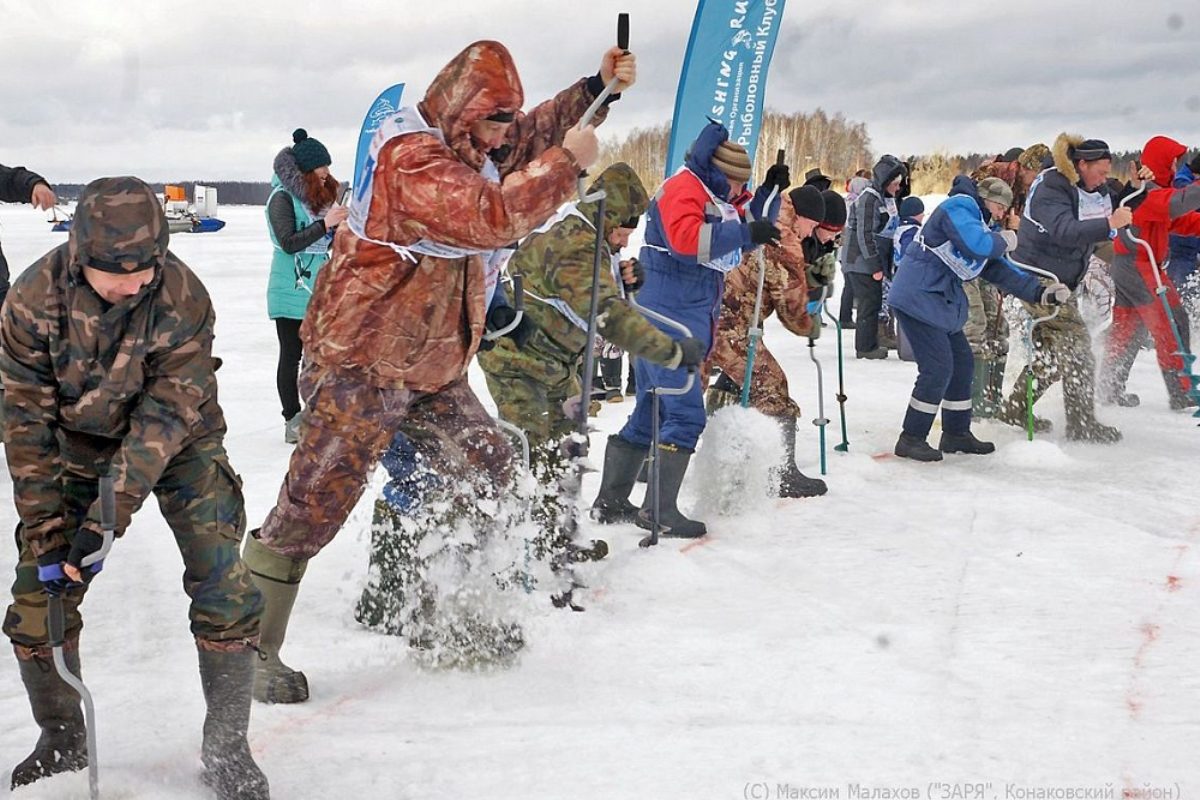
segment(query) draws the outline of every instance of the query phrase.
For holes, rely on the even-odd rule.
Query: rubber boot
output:
[[[888,352],[887,348],[878,345],[875,349],[861,352],[856,352],[856,359],[879,360],[886,359],[888,356]]]
[[[934,462],[943,460],[942,451],[932,448],[925,439],[902,432],[894,448],[894,454],[899,457],[925,462]]]
[[[1130,373],[1143,341],[1149,338],[1143,327],[1137,335],[1131,337],[1123,352],[1117,354],[1107,353],[1101,367],[1099,384],[1096,393],[1096,400],[1103,405],[1116,405],[1122,407],[1137,407],[1140,403],[1139,396],[1125,391]]]
[[[887,350],[898,350],[898,345],[897,339],[892,330],[892,324],[890,320],[878,320],[877,331],[878,347]]]
[[[976,438],[970,430],[964,433],[958,434],[943,432],[940,438],[938,449],[944,453],[959,453],[983,455],[992,453],[995,449],[994,443],[982,441]]]
[[[1189,394],[1191,383],[1190,377],[1173,370],[1164,370],[1162,373],[1168,394],[1169,406],[1172,410],[1181,410],[1196,407],[1197,403]]]
[[[693,452],[667,443],[659,446],[658,463],[660,497],[658,511],[661,536],[672,538],[700,538],[708,533],[704,522],[688,519],[677,509],[677,498]],[[652,528],[652,487],[648,485],[646,499],[636,521],[637,526],[647,530]]]
[[[646,458],[649,448],[636,445],[616,435],[609,435],[606,449],[600,491],[592,506],[591,515],[594,520],[602,524],[632,523],[638,519],[638,509],[628,500],[642,464]]]
[[[989,361],[989,369],[984,396],[984,406],[989,418],[994,417],[999,411],[1004,401],[1004,380],[1007,362],[1007,355],[1001,355],[1000,357]]]
[[[270,793],[267,779],[253,759],[246,738],[250,713],[252,685],[255,679],[255,652],[250,648],[221,652],[200,648],[198,650],[200,676],[207,709],[203,730],[202,757],[203,766],[202,781],[211,788],[220,800],[269,800]]]
[[[285,639],[288,625],[301,580],[307,567],[307,560],[295,560],[274,553],[259,542],[256,528],[247,536],[243,559],[265,603],[260,625],[260,656],[255,665],[253,696],[256,701],[267,703],[296,703],[308,700],[309,692],[306,676],[281,662],[279,654]]]
[[[988,381],[991,373],[991,361],[977,355],[974,360],[972,386],[971,391],[972,413],[973,418],[989,418],[995,415],[995,410],[989,407],[987,400]]]
[[[1013,389],[1008,398],[1002,404],[993,418],[999,421],[1022,429],[1026,429],[1027,419],[1026,376],[1030,373],[1027,366],[1018,377]],[[1050,431],[1053,427],[1050,421],[1035,415],[1033,421],[1034,432],[1045,433]],[[1033,398],[1035,404],[1044,393],[1047,388],[1042,386],[1040,381],[1035,380],[1034,393]]]
[[[88,764],[85,723],[78,693],[64,682],[55,669],[49,647],[34,649],[16,646],[17,659],[22,680],[25,686],[34,718],[41,731],[33,752],[12,770],[11,789],[31,784],[42,778],[61,773],[85,769]],[[77,676],[81,676],[77,639],[64,648],[64,658],[69,670]]]
[[[1114,427],[1101,424],[1094,416],[1094,377],[1086,367],[1064,370],[1062,383],[1066,416],[1066,437],[1071,440],[1101,443],[1115,443],[1120,441],[1122,437],[1120,431]],[[1066,362],[1064,368],[1070,363]]]
[[[821,496],[827,492],[827,485],[823,480],[807,477],[798,468],[795,463],[797,421],[795,417],[778,418],[783,431],[783,438],[785,449],[785,458],[779,472],[778,496],[782,498],[800,498]]]

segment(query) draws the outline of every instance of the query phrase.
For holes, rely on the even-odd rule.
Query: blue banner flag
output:
[[[682,68],[676,99],[666,165],[666,175],[670,176],[683,164],[686,151],[710,117],[726,126],[732,139],[745,147],[753,163],[761,123],[768,69],[776,41],[785,0],[699,0]]]
[[[365,182],[363,173],[368,157],[368,153],[373,136],[385,119],[399,111],[401,98],[405,84],[401,83],[392,86],[382,92],[371,105],[360,130],[352,179],[352,184],[355,188]]]

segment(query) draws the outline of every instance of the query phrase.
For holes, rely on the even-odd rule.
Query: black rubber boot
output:
[[[247,536],[242,558],[265,602],[261,619],[259,648],[263,657],[256,662],[253,695],[255,700],[266,703],[294,703],[306,701],[310,695],[305,674],[289,667],[281,661],[279,654],[284,642],[290,617],[298,592],[299,585],[307,566],[307,561],[290,559],[273,553],[256,539],[257,528]]]
[[[1181,410],[1196,407],[1197,403],[1189,394],[1181,381],[1179,372],[1172,370],[1166,370],[1162,372],[1169,399],[1169,407],[1173,410]],[[1190,379],[1185,377],[1184,379],[1190,384]]]
[[[640,470],[650,448],[636,445],[616,435],[609,435],[606,449],[600,491],[592,507],[591,515],[594,520],[603,524],[631,523],[637,521],[638,509],[628,500]]]
[[[85,724],[78,693],[64,682],[56,671],[48,648],[38,648],[36,654],[18,646],[17,656],[20,673],[28,695],[33,716],[41,731],[33,752],[12,770],[11,785],[13,789],[33,783],[42,778],[62,773],[85,769],[88,764]],[[63,652],[69,670],[77,676],[81,676],[78,650],[76,641],[72,648]]]
[[[202,760],[204,767],[201,780],[213,790],[219,800],[270,800],[268,781],[252,757],[246,737],[250,711],[252,685],[254,681],[256,652],[248,648],[229,652],[217,652],[198,648],[200,674],[207,710],[203,731]]]
[[[677,509],[677,498],[693,451],[667,444],[659,446],[658,463],[660,496],[658,514],[661,536],[672,538],[698,538],[706,535],[707,529],[703,522],[689,519]],[[646,498],[635,524],[648,531],[652,526],[652,507],[653,487],[648,484]]]
[[[925,439],[902,432],[894,448],[894,454],[899,457],[925,462],[935,462],[944,459],[941,451],[931,447]]]
[[[826,483],[822,480],[805,476],[795,464],[797,421],[795,417],[778,418],[783,431],[785,451],[785,457],[779,473],[780,478],[778,492],[780,498],[804,498],[824,495],[828,489]]]
[[[1149,340],[1148,334],[1143,327],[1137,335],[1132,337],[1124,351],[1117,355],[1107,355],[1102,364],[1096,395],[1096,401],[1103,405],[1116,405],[1122,407],[1136,407],[1141,403],[1138,395],[1125,392],[1131,370],[1144,341]]]
[[[994,443],[982,441],[976,438],[970,430],[964,433],[958,434],[943,432],[940,438],[938,449],[944,453],[959,453],[983,455],[993,453],[995,449]]]

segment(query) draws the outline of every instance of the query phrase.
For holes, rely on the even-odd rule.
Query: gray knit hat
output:
[[[989,177],[980,181],[977,187],[978,195],[982,201],[991,201],[1002,205],[1006,208],[1012,207],[1013,199],[1013,191],[1002,179],[995,177]]]

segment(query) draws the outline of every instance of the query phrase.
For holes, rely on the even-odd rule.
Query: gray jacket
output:
[[[871,274],[878,272],[890,272],[892,243],[890,235],[881,236],[890,218],[884,207],[885,188],[905,171],[905,165],[893,155],[884,155],[874,167],[871,185],[861,193],[850,207],[844,236],[846,242],[842,260],[844,272]]]

